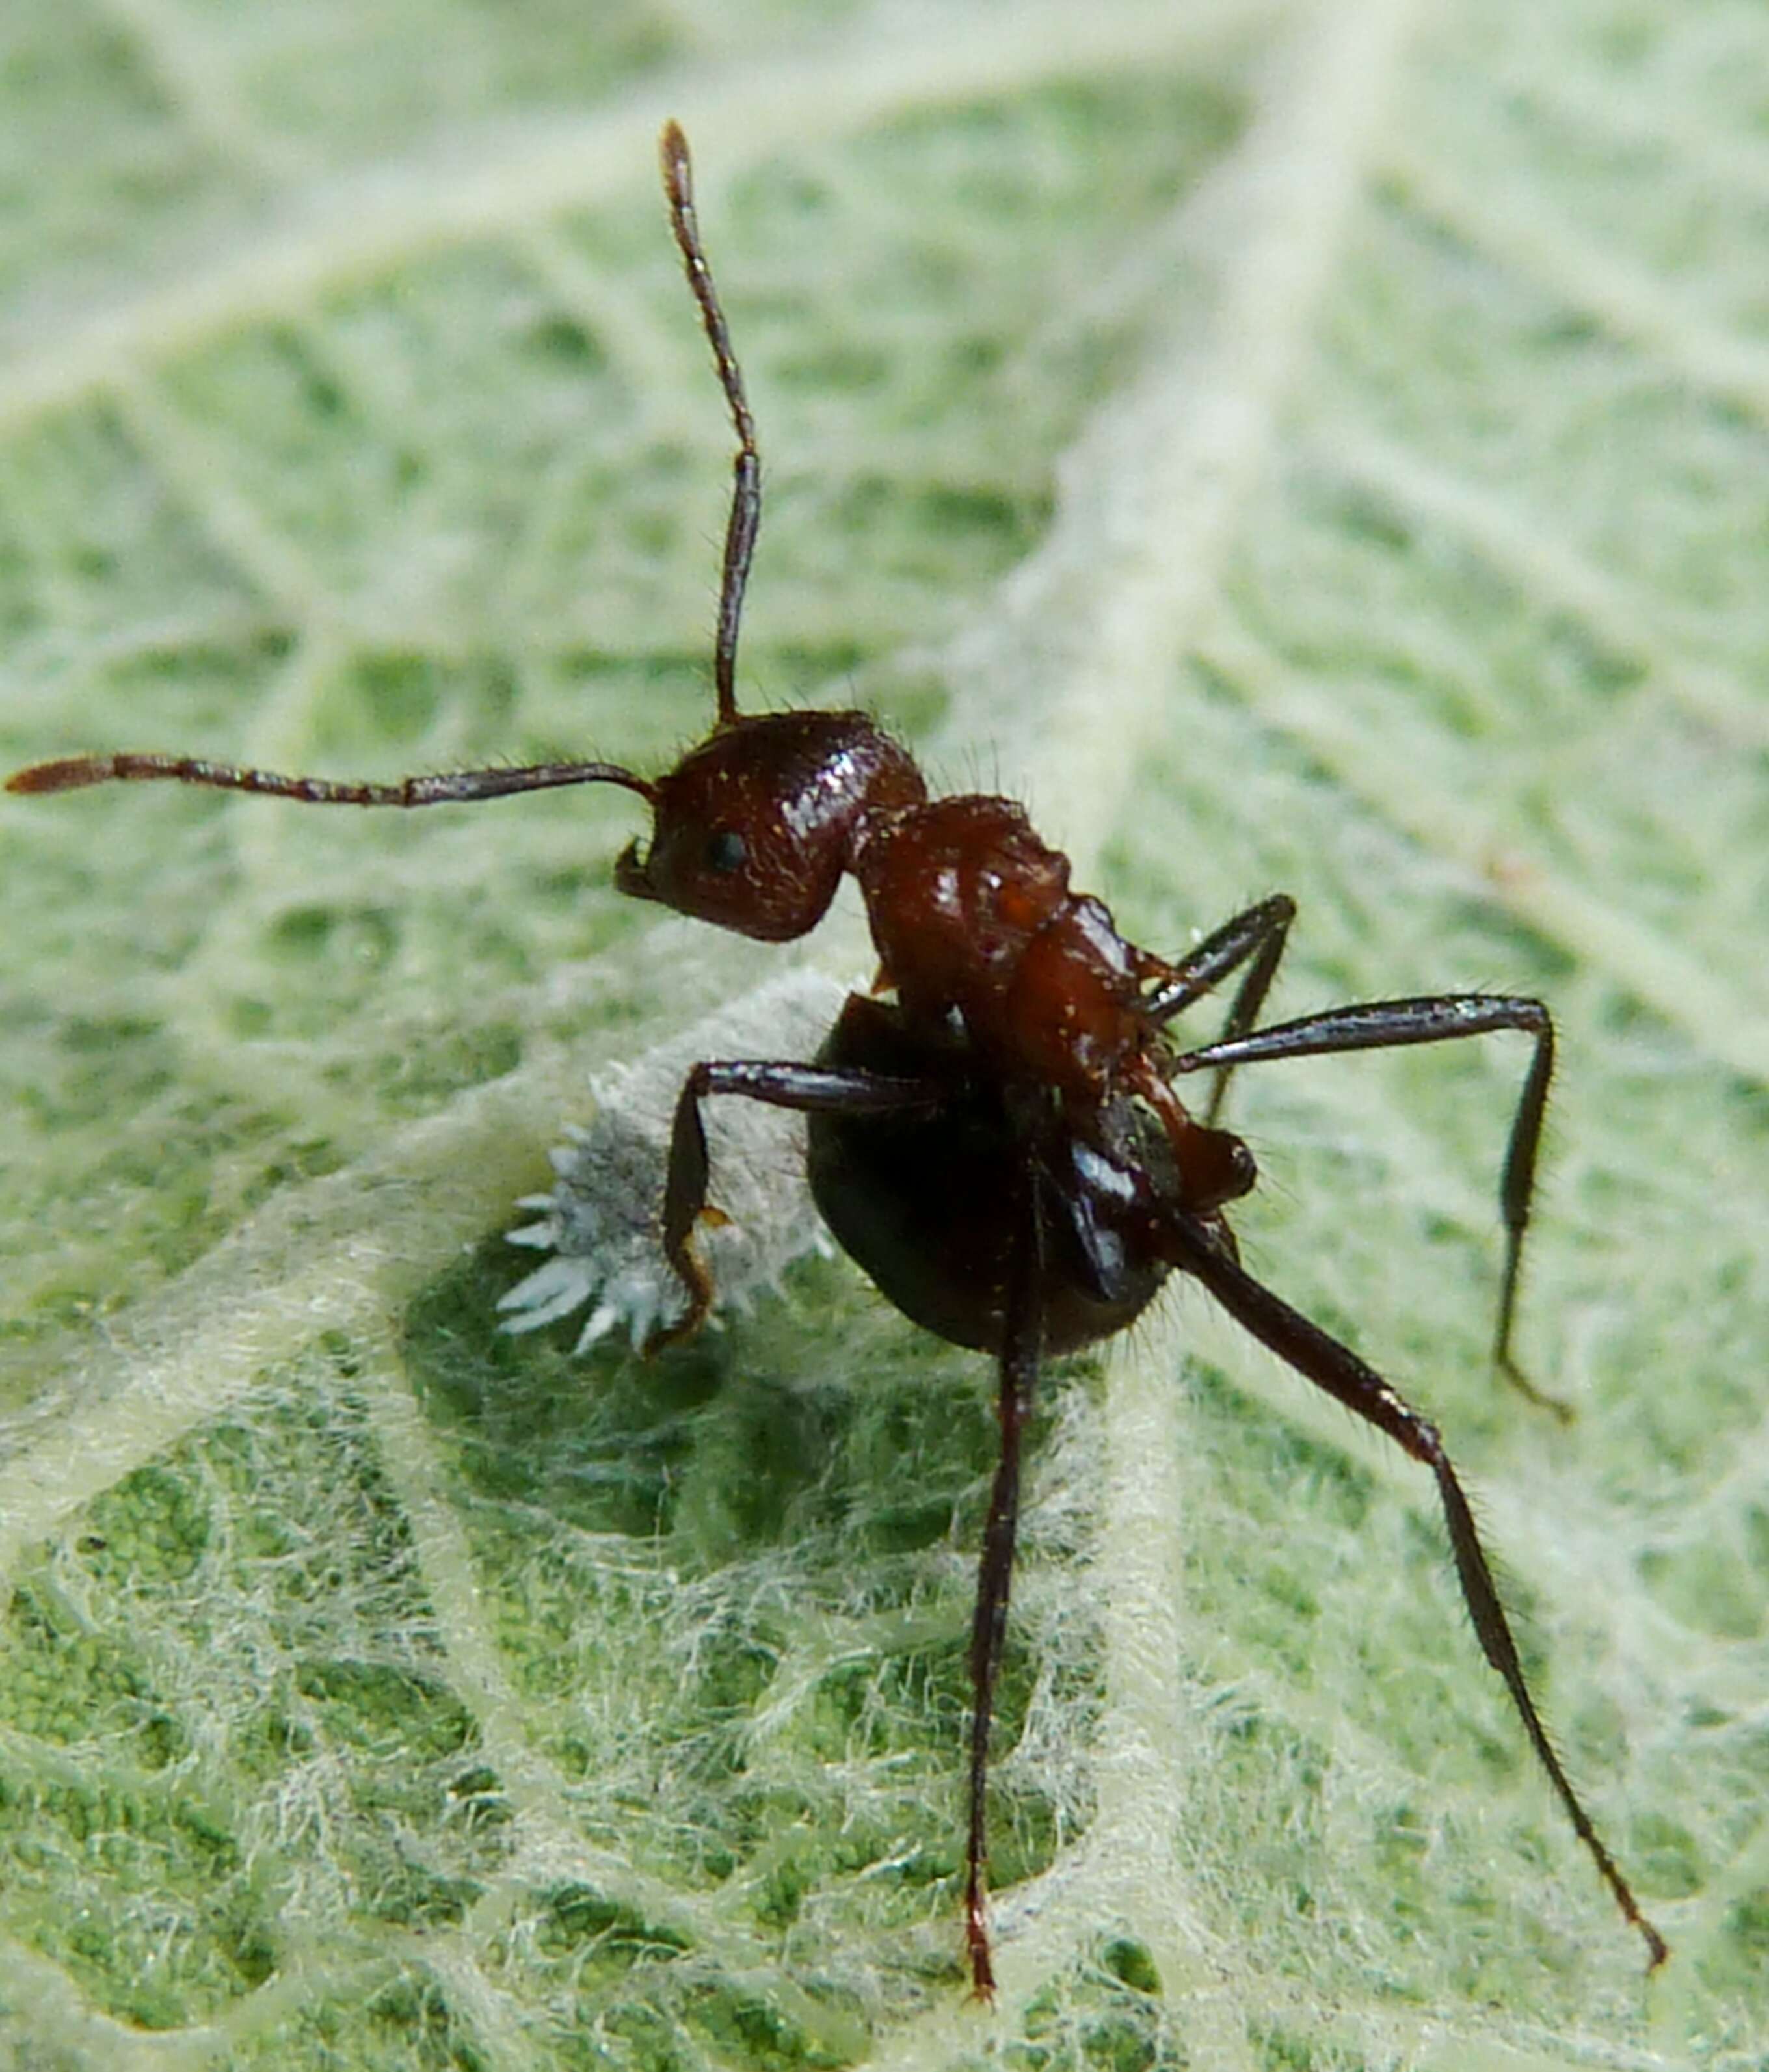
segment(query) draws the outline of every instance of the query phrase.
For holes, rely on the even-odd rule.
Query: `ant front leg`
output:
[[[1506,1247],[1493,1348],[1494,1362],[1508,1381],[1529,1400],[1568,1423],[1574,1415],[1569,1405],[1537,1388],[1512,1357],[1512,1343],[1524,1236],[1532,1211],[1537,1158],[1555,1049],[1553,1026],[1546,1006],[1533,999],[1475,994],[1421,997],[1344,1006],[1183,1054],[1170,1067],[1176,1073],[1290,1058],[1450,1041],[1508,1030],[1532,1034],[1535,1049],[1509,1133],[1500,1190]]]
[[[1017,1223],[1010,1256],[1001,1353],[998,1411],[1002,1447],[992,1491],[980,1564],[970,1656],[973,1705],[970,1747],[965,1924],[973,1992],[983,2001],[993,2002],[995,1988],[986,1912],[986,1779],[994,1696],[1004,1646],[1019,1504],[1019,1466],[1024,1429],[1033,1405],[1041,1355],[1043,1289],[1043,1228],[1035,1186],[1029,1179]]]
[[[694,1066],[684,1083],[673,1116],[662,1219],[664,1256],[688,1293],[688,1309],[675,1323],[654,1330],[643,1349],[646,1358],[697,1333],[710,1314],[714,1291],[711,1273],[693,1241],[701,1219],[718,1215],[707,1202],[709,1165],[701,1102],[713,1095],[735,1095],[799,1112],[878,1114],[934,1104],[940,1092],[929,1083],[792,1062],[706,1062]]]
[[[1174,1018],[1251,958],[1252,961],[1236,991],[1220,1042],[1238,1040],[1253,1028],[1276,974],[1297,906],[1291,896],[1278,893],[1232,917],[1176,963],[1165,967],[1162,985],[1144,1005],[1150,1020],[1158,1024]],[[1207,1127],[1217,1127],[1233,1068],[1231,1063],[1217,1069],[1203,1120]]]
[[[1391,1438],[1435,1476],[1463,1596],[1484,1654],[1504,1684],[1527,1734],[1570,1819],[1626,1919],[1643,1935],[1652,1970],[1665,1961],[1668,1945],[1645,1916],[1579,1800],[1552,1745],[1524,1676],[1514,1638],[1464,1492],[1435,1427],[1354,1353],[1244,1272],[1213,1235],[1189,1216],[1172,1213],[1161,1219],[1162,1231],[1179,1267],[1197,1277],[1240,1325],[1293,1369]]]

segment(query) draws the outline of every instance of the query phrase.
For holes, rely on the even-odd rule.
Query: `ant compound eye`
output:
[[[747,844],[740,833],[730,829],[721,829],[709,837],[705,852],[705,864],[708,870],[718,875],[730,875],[742,869],[747,858]]]

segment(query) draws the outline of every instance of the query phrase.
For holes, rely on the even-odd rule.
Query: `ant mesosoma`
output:
[[[689,1073],[676,1108],[662,1214],[664,1248],[689,1297],[681,1320],[654,1333],[647,1350],[689,1337],[706,1320],[714,1291],[693,1235],[710,1208],[702,1102],[733,1095],[806,1113],[813,1197],[837,1238],[893,1303],[928,1330],[998,1359],[1001,1449],[987,1515],[973,1630],[965,1926],[973,1988],[986,1999],[994,1988],[985,1899],[986,1773],[993,1700],[1003,1646],[1017,1523],[1021,1443],[1043,1357],[1089,1345],[1129,1326],[1174,1270],[1191,1276],[1279,1359],[1394,1441],[1435,1475],[1461,1589],[1475,1630],[1573,1825],[1656,1967],[1668,1954],[1575,1794],[1539,1716],[1464,1493],[1437,1430],[1362,1359],[1247,1273],[1223,1211],[1257,1180],[1247,1145],[1217,1124],[1231,1072],[1262,1060],[1449,1041],[1506,1030],[1529,1034],[1534,1051],[1509,1135],[1500,1192],[1506,1245],[1493,1356],[1510,1381],[1547,1408],[1512,1359],[1512,1327],[1555,1039],[1546,1007],[1532,999],[1467,993],[1356,1004],[1255,1030],[1296,909],[1283,894],[1253,905],[1171,962],[1126,943],[1100,900],[1071,891],[1068,858],[1045,845],[1010,800],[970,794],[932,800],[910,754],[858,710],[740,714],[734,682],[739,619],[759,518],[759,460],[753,418],[696,222],[687,141],[673,121],[660,138],[668,212],[738,439],[714,655],[715,727],[669,774],[652,780],[599,761],[468,771],[376,785],[286,776],[181,756],[123,753],[60,758],[18,771],[8,791],[47,794],[113,780],[163,779],[269,794],[313,804],[415,807],[602,782],[638,793],[654,815],[648,849],[630,843],[615,865],[619,890],[763,941],[799,938],[821,920],[845,873],[859,881],[879,962],[873,997],[850,996],[815,1062],[708,1060]],[[1219,1042],[1178,1050],[1166,1035],[1172,1020],[1235,973],[1241,974]],[[1200,1118],[1181,1102],[1175,1082],[1200,1071],[1213,1075]]]

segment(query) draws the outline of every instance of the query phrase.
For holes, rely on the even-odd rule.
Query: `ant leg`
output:
[[[1569,1423],[1571,1407],[1540,1390],[1523,1371],[1512,1355],[1512,1344],[1524,1235],[1532,1211],[1537,1163],[1555,1049],[1553,1022],[1544,1004],[1532,999],[1475,994],[1421,997],[1358,1005],[1333,1009],[1183,1054],[1169,1068],[1176,1073],[1286,1058],[1429,1043],[1515,1029],[1534,1037],[1534,1052],[1509,1133],[1500,1190],[1506,1246],[1492,1357],[1505,1379],[1531,1402]]]
[[[1017,1528],[1022,1439],[1035,1396],[1041,1351],[1043,1227],[1034,1188],[1028,1188],[1017,1221],[1007,1285],[998,1404],[1001,1450],[992,1491],[980,1563],[970,1655],[973,1706],[970,1742],[965,1921],[973,1992],[981,2000],[993,2002],[995,1988],[986,1913],[986,1777],[994,1697],[1004,1644]]]
[[[1360,1358],[1244,1272],[1215,1238],[1191,1217],[1171,1214],[1161,1218],[1161,1231],[1182,1268],[1196,1276],[1241,1326],[1292,1368],[1397,1442],[1408,1454],[1430,1469],[1437,1482],[1463,1596],[1486,1657],[1505,1684],[1526,1733],[1569,1818],[1627,1920],[1642,1934],[1649,1951],[1649,1968],[1656,1969],[1668,1953],[1662,1936],[1646,1918],[1579,1801],[1548,1736],[1524,1677],[1514,1639],[1465,1494],[1436,1429]]]
[[[709,1161],[700,1103],[714,1094],[736,1095],[797,1112],[857,1114],[880,1113],[933,1104],[940,1098],[940,1090],[927,1082],[792,1062],[710,1062],[696,1064],[684,1082],[673,1116],[662,1219],[664,1255],[688,1293],[688,1309],[675,1323],[655,1330],[643,1348],[647,1358],[698,1331],[710,1313],[714,1294],[713,1278],[693,1242],[697,1223],[708,1213]]]
[[[693,195],[691,162],[687,141],[678,125],[670,120],[660,134],[660,159],[672,228],[683,259],[689,284],[697,304],[739,444],[734,463],[733,503],[727,526],[714,656],[714,678],[718,722],[722,727],[738,717],[734,693],[735,655],[741,613],[760,516],[759,459],[755,427],[725,318],[700,238]]]
[[[1241,964],[1253,960],[1235,995],[1220,1041],[1235,1041],[1253,1028],[1276,973],[1297,908],[1291,896],[1279,893],[1233,916],[1175,964],[1166,967],[1162,984],[1144,1005],[1151,1021],[1162,1023],[1179,1014]],[[1217,1126],[1233,1068],[1232,1063],[1218,1068],[1203,1119],[1207,1128]]]

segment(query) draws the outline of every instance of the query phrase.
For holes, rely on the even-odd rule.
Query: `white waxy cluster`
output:
[[[677,1100],[689,1069],[703,1060],[811,1060],[833,1024],[847,989],[824,976],[798,970],[771,980],[639,1058],[591,1079],[596,1114],[587,1125],[567,1127],[566,1141],[550,1153],[557,1180],[550,1192],[525,1198],[519,1206],[540,1212],[538,1220],[510,1232],[511,1241],[551,1255],[500,1300],[507,1330],[525,1333],[590,1307],[575,1349],[581,1351],[618,1329],[637,1344],[681,1311],[685,1293],[662,1253],[660,1221],[669,1136]],[[805,1174],[805,1117],[753,1100],[716,1097],[704,1104],[710,1163],[709,1197],[724,1219],[703,1223],[697,1239],[714,1276],[718,1307],[743,1306],[757,1289],[774,1288],[787,1267],[810,1250],[833,1250],[811,1198]]]

